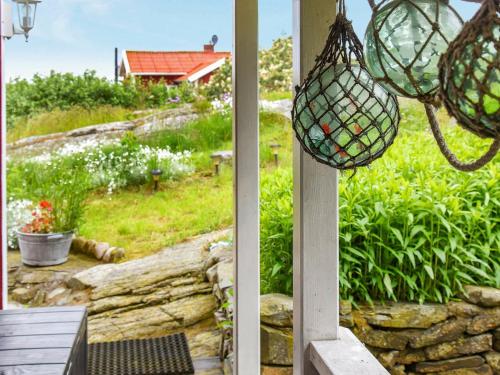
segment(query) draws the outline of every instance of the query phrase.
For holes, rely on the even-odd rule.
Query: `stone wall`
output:
[[[468,295],[463,297],[461,301],[451,302],[445,305],[431,304],[390,303],[385,305],[363,306],[356,310],[352,309],[350,304],[345,302],[341,303],[341,325],[351,328],[356,335],[393,375],[414,374],[469,375],[500,375],[500,290],[491,288],[465,287]],[[261,297],[261,326],[262,362],[266,373],[290,373],[293,360],[292,307],[292,298],[275,294]]]
[[[500,375],[500,289],[469,286],[461,300],[442,305],[436,304],[389,303],[370,306],[361,306],[355,310],[350,303],[343,300],[340,304],[340,324],[352,330],[356,335],[389,371],[393,375],[416,374],[461,375]],[[266,375],[292,375],[293,355],[293,301],[291,297],[279,294],[261,295],[261,349],[262,373]],[[222,306],[216,313],[216,318],[219,322],[226,322],[231,316],[230,296],[228,292],[232,287],[232,262],[230,246],[218,244],[211,248],[208,264],[207,276],[218,302],[218,306]],[[221,335],[221,356],[225,357],[231,349],[231,325]],[[230,367],[226,373],[231,373]]]

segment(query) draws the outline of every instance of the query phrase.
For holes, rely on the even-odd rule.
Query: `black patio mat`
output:
[[[121,341],[93,344],[89,345],[88,362],[88,375],[175,375],[194,374],[194,368],[185,334],[181,333],[163,337],[150,339]]]

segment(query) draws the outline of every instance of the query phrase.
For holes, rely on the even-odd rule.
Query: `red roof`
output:
[[[230,58],[230,52],[169,52],[157,51],[126,51],[127,58],[130,69],[130,73],[135,74],[147,73],[162,74],[175,74],[190,75],[218,61],[223,58]]]

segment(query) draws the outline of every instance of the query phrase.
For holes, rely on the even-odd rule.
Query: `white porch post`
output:
[[[260,373],[260,335],[259,298],[260,286],[259,253],[259,153],[258,82],[258,0],[234,0],[233,77],[233,138],[234,172],[234,283],[235,287],[234,328],[234,345],[235,361],[233,369],[235,374],[243,374],[256,375]]]
[[[309,359],[309,344],[314,340],[328,340],[337,339],[339,334],[338,248],[338,174],[334,169],[316,162],[301,150],[299,143],[295,139],[294,148],[294,295],[294,375],[318,373]],[[299,85],[314,65],[316,56],[321,52],[329,31],[329,27],[334,20],[336,13],[336,2],[331,0],[293,0],[294,85]]]
[[[6,96],[4,80],[4,53],[3,22],[0,27],[2,28],[0,35],[0,172],[0,200],[1,204],[0,221],[0,228],[1,232],[0,239],[0,310],[6,308],[7,304],[7,294],[8,290],[7,273],[7,224],[6,195],[6,108]],[[0,20],[3,15],[4,0],[0,0]]]

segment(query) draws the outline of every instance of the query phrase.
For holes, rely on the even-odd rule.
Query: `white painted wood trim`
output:
[[[6,38],[10,38],[14,36],[14,30],[13,17],[12,4],[3,0],[0,1],[1,8],[1,25],[0,36]]]
[[[226,58],[221,58],[223,59],[218,60],[197,72],[189,76],[187,79],[191,83],[196,81],[208,74],[224,65]]]
[[[355,336],[348,328],[340,328],[338,340],[326,341],[313,341],[310,346],[310,359],[316,369],[320,375],[389,375],[389,373],[377,360],[370,352]]]
[[[0,176],[1,180],[0,184],[1,194],[1,211],[0,215],[1,227],[1,239],[0,280],[2,293],[1,297],[0,309],[7,308],[8,296],[8,279],[7,256],[8,249],[7,230],[7,181],[6,176],[7,172],[6,159],[7,132],[6,119],[6,87],[4,79],[5,79],[5,40],[0,36],[0,96],[1,116],[0,120],[1,138],[1,164],[0,162],[1,170]],[[4,4],[4,0],[0,0],[1,4],[0,5]],[[0,18],[3,14],[3,7],[1,13]]]
[[[234,283],[235,287],[234,328],[234,360],[233,372],[238,375],[260,375],[260,308],[259,231],[259,142],[258,89],[258,0],[233,0],[234,19],[233,24],[233,144],[234,166]]]
[[[294,375],[308,375],[317,373],[308,356],[309,343],[316,340],[334,340],[338,338],[339,326],[338,259],[338,175],[336,170],[315,161],[301,150],[299,143],[295,139],[294,144],[294,314]],[[336,12],[336,2],[331,0],[293,0],[294,83],[294,85],[300,84],[314,65],[316,56],[322,51],[328,35],[329,29],[335,18]]]
[[[125,69],[125,76],[129,75],[131,72],[130,64],[129,63],[128,59],[127,50],[123,50],[122,53],[122,63]]]

